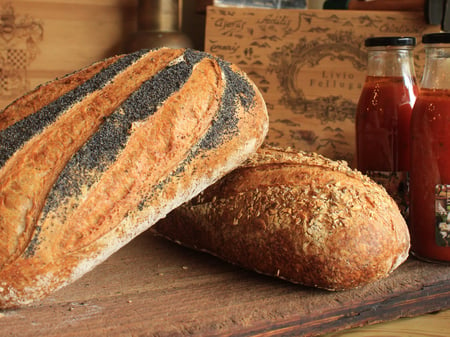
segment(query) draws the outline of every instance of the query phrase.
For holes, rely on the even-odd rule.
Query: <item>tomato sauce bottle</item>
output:
[[[413,114],[411,122],[411,161],[410,194],[410,226],[412,249],[412,254],[420,258],[431,261],[450,262],[450,33],[425,34],[422,38],[426,53],[424,72],[422,79],[420,92],[413,110]]]
[[[418,93],[413,60],[413,50],[417,40],[413,37],[374,37],[364,40],[368,53],[367,76],[358,102],[356,114],[356,149],[357,169],[385,187],[387,191],[397,203],[405,218],[408,218],[408,176],[410,160],[410,123],[412,111]]]

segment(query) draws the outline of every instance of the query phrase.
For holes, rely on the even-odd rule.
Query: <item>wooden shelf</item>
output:
[[[395,319],[402,317],[409,317],[450,308],[450,266],[427,264],[411,258],[388,278],[361,289],[334,293],[295,285],[238,268],[209,255],[184,248],[146,232],[76,282],[62,289],[40,303],[30,307],[0,312],[0,336],[126,336],[155,335],[159,336],[188,335],[207,336],[211,335],[260,336],[297,335],[313,336]]]

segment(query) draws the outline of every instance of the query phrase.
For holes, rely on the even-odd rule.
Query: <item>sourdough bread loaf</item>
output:
[[[151,229],[157,233],[186,246],[211,253],[227,261],[262,273],[305,285],[332,290],[342,290],[355,288],[385,277],[407,258],[409,247],[409,235],[407,226],[396,205],[383,188],[358,172],[350,169],[344,162],[333,161],[313,153],[298,153],[286,150],[264,148],[259,150],[242,166],[226,176],[193,199],[176,209]]]
[[[41,86],[7,106],[0,115],[0,307],[4,308],[30,304],[80,277],[169,212],[239,165],[262,144],[268,128],[268,116],[262,96],[246,75],[233,65],[205,53],[192,50],[162,48],[113,57]]]

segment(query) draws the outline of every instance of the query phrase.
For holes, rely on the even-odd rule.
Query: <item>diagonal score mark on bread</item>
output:
[[[5,129],[24,118],[34,113],[82,84],[89,78],[95,75],[107,66],[123,56],[115,56],[101,62],[97,62],[79,71],[39,86],[25,96],[20,97],[12,103],[6,107],[0,115],[0,131]]]
[[[109,66],[104,68],[93,76],[71,90],[53,99],[46,105],[38,109],[33,113],[28,113],[24,114],[25,118],[16,121],[16,123],[3,130],[0,135],[1,142],[0,163],[3,166],[6,161],[26,142],[36,135],[43,132],[47,126],[54,122],[63,115],[71,111],[77,111],[75,105],[81,106],[82,101],[87,97],[92,103],[92,98],[97,95],[101,88],[109,84],[111,79],[118,75],[139,58],[139,54],[135,53],[119,59]],[[6,119],[18,110],[27,110],[22,108],[22,105],[26,106],[28,102],[36,100],[41,100],[41,97],[47,97],[50,85],[46,85],[40,90],[30,93],[30,97],[26,96],[18,100],[2,112],[2,116]],[[97,113],[101,110],[97,108]],[[43,101],[48,100],[44,98]],[[89,101],[85,103],[89,104]]]
[[[205,59],[196,66],[196,70],[181,89],[167,99],[155,115],[134,125],[126,151],[121,153],[111,166],[82,202],[68,217],[66,221],[67,225],[58,244],[64,246],[66,254],[89,244],[115,227],[130,210],[136,209],[141,201],[142,195],[148,194],[150,188],[158,183],[179,165],[179,161],[186,156],[190,148],[196,144],[195,135],[205,133],[218,107],[217,101],[212,99],[212,93],[216,95],[215,88],[220,88],[220,69],[214,69],[211,65],[211,60]],[[185,97],[190,94],[185,92],[201,85],[205,89],[195,94],[198,99],[182,103]],[[46,229],[52,228],[52,217],[48,216],[42,227]],[[154,162],[158,162],[158,169],[148,170]],[[146,140],[151,139],[155,141],[151,143]],[[105,213],[109,220],[105,221]],[[141,165],[134,165],[137,161]],[[104,222],[108,224],[105,228]]]
[[[262,144],[268,129],[268,115],[262,96],[254,84],[238,68],[208,54],[191,50],[175,50],[164,48],[131,54],[106,60],[101,66],[92,66],[45,85],[17,100],[0,113],[1,137],[12,136],[14,140],[0,145],[0,157],[4,158],[0,172],[0,260],[0,309],[30,304],[80,277],[173,209],[194,196],[239,165]],[[39,104],[29,102],[47,94],[53,98]],[[18,111],[24,111],[20,118],[10,116]],[[25,138],[20,133],[25,127],[28,133]]]
[[[111,114],[119,105],[122,101],[118,95],[119,91],[127,90],[127,96],[137,89],[148,77],[147,73],[158,71],[168,64],[148,62],[149,54],[135,61],[142,70],[133,72],[133,81],[129,81],[130,73],[127,66],[137,57],[129,57],[130,62],[126,62],[117,69],[118,74],[110,80],[105,76],[99,76],[102,80],[100,89],[89,92],[90,85],[89,80],[85,82],[87,89],[80,90],[83,94],[87,91],[91,94],[77,102],[78,94],[72,95],[67,99],[67,94],[58,98],[59,102],[51,103],[53,110],[41,119],[49,119],[52,127],[43,126],[43,130],[13,154],[0,171],[0,224],[0,232],[3,237],[17,236],[17,240],[1,240],[0,245],[0,265],[12,260],[22,253],[29,240],[43,206],[45,198],[59,174],[71,157],[98,129],[105,117]],[[53,111],[60,111],[52,106],[68,104],[67,108],[58,115]],[[16,138],[22,135],[30,129],[21,128]],[[22,144],[12,143],[8,149],[18,147]],[[33,122],[35,130],[42,125],[38,122]],[[6,219],[17,226],[11,226],[5,223]],[[10,136],[11,141],[15,142],[14,138]],[[125,70],[120,72],[124,66]],[[2,132],[8,134],[6,130]]]

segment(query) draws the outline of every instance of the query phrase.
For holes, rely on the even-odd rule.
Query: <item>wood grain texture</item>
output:
[[[209,336],[216,335],[253,336],[270,336],[293,335],[313,336],[329,333],[333,336],[345,329],[432,312],[450,307],[450,267],[428,264],[412,259],[403,265],[387,279],[354,291],[331,293],[299,286],[246,271],[225,263],[211,256],[183,248],[145,232],[98,267],[73,284],[61,290],[33,307],[0,312],[0,336],[7,336],[140,336]],[[392,323],[406,322],[392,328],[385,324],[363,327],[360,332],[351,330],[351,336],[398,336],[408,329],[417,335],[425,330],[428,336],[444,336],[438,322],[444,323],[450,316],[447,312],[442,314],[425,316],[425,321],[434,323],[415,328],[408,320],[403,319]]]

